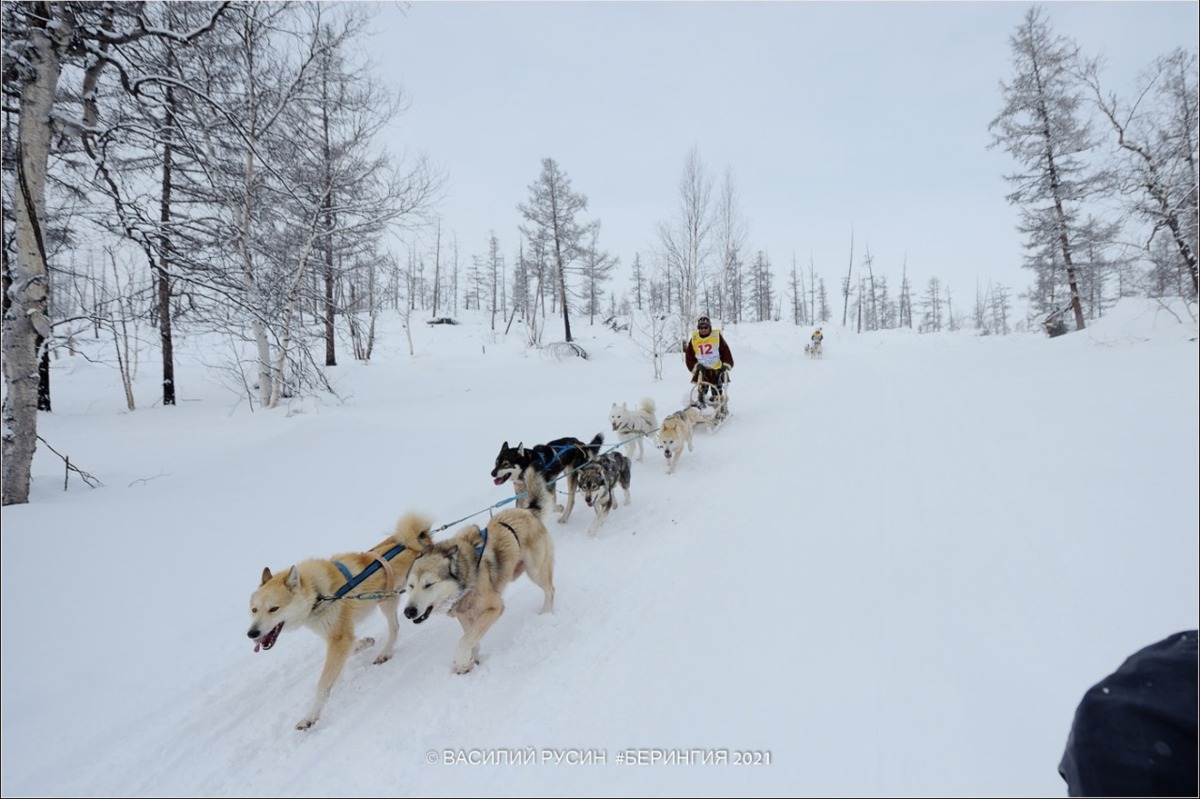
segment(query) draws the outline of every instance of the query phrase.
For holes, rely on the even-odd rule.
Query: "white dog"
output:
[[[656,446],[663,451],[668,463],[668,474],[673,474],[680,458],[685,444],[688,451],[693,451],[693,436],[694,426],[704,418],[697,409],[689,407],[665,416],[656,438]]]
[[[612,428],[626,445],[626,455],[632,460],[635,449],[639,463],[643,458],[643,437],[654,432],[657,427],[656,408],[654,400],[648,397],[642,400],[639,408],[631,409],[624,403],[613,403],[609,417]]]

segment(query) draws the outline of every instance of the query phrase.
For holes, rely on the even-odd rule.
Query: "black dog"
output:
[[[603,433],[598,433],[588,445],[575,437],[565,437],[527,448],[520,443],[515,447],[510,447],[507,441],[502,444],[491,475],[496,485],[500,485],[512,478],[519,494],[524,489],[519,483],[519,477],[527,467],[533,467],[543,478],[548,485],[552,485],[560,476],[566,475],[568,499],[565,509],[556,503],[555,510],[563,511],[559,521],[565,524],[573,509],[576,487],[575,471],[596,456],[604,442]]]

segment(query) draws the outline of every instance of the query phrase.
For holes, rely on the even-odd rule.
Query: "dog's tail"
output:
[[[555,497],[547,485],[543,476],[533,465],[525,468],[520,479],[524,487],[525,497],[520,506],[531,511],[541,518],[555,507]]]
[[[418,512],[409,512],[400,518],[397,523],[392,538],[396,543],[401,544],[408,548],[419,551],[433,544],[429,532],[432,527],[432,520]]]
[[[644,397],[641,402],[641,408],[644,412],[652,417],[654,417],[656,413],[656,404],[652,397]]]
[[[604,443],[604,433],[600,432],[594,436],[590,443],[584,446],[585,454],[588,460],[593,460],[599,456],[600,450]]]

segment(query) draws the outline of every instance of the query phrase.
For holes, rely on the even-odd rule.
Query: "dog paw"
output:
[[[371,637],[366,637],[359,640],[355,647],[354,652],[357,653],[361,652],[375,645],[375,639]]]
[[[313,727],[317,720],[316,718],[306,718],[295,724],[295,729],[302,731],[306,731]]]
[[[386,654],[382,654],[376,657],[373,662],[376,665],[380,665],[387,662],[391,659],[391,653]]]
[[[479,661],[472,660],[465,664],[455,663],[454,666],[454,672],[457,674],[465,674],[471,671],[478,662]]]

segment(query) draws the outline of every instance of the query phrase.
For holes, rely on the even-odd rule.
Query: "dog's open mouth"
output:
[[[282,621],[267,633],[254,639],[255,643],[254,651],[257,653],[260,649],[265,650],[271,649],[274,645],[284,625]]]
[[[426,610],[421,615],[416,617],[412,618],[413,623],[417,624],[421,623],[428,618],[431,614],[433,610],[433,606],[431,605],[426,608]]]
[[[509,474],[506,473],[494,478],[494,485],[501,485],[509,479]]]

